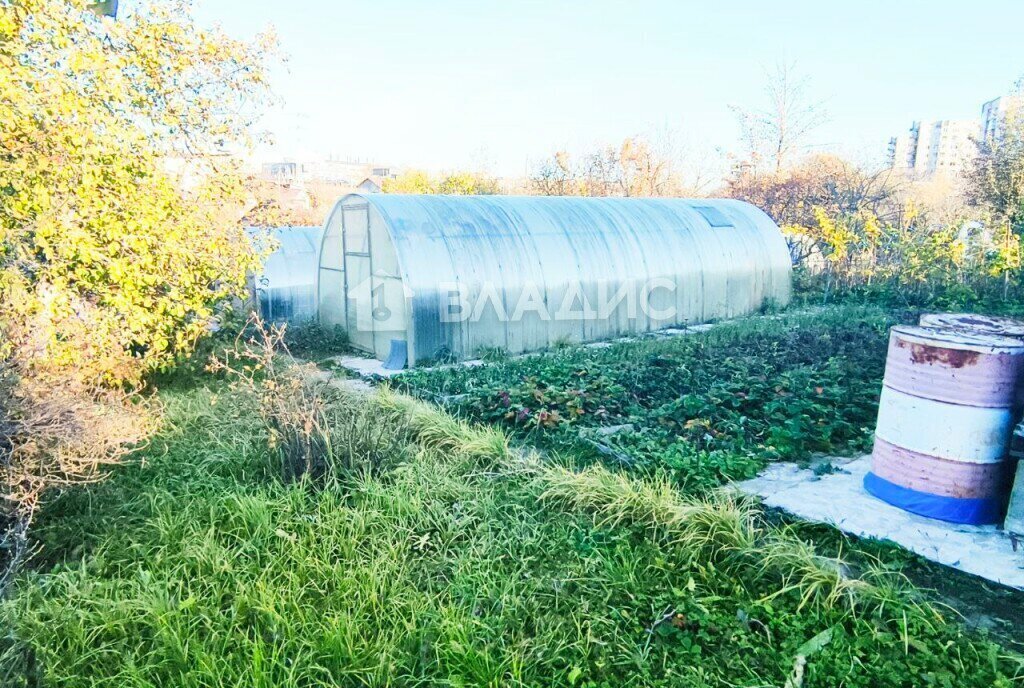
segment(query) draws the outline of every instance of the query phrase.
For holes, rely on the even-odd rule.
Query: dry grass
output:
[[[331,386],[331,378],[316,374],[315,366],[299,363],[290,354],[284,342],[285,329],[266,325],[257,315],[253,315],[231,348],[212,358],[208,367],[210,371],[226,375],[234,387],[252,395],[257,400],[257,412],[263,424],[269,447],[277,458],[281,479],[290,482],[307,479],[320,484],[331,479],[371,475],[384,470],[399,454],[406,433],[393,424],[383,423],[364,401],[346,397]]]
[[[104,477],[107,468],[120,462],[146,439],[156,427],[158,415],[154,402],[124,391],[91,387],[76,379],[39,377],[13,353],[0,359],[0,501],[0,597],[26,555],[28,529],[40,501],[48,490],[96,481]]]

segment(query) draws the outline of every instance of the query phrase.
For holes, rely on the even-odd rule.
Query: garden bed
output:
[[[701,334],[615,343],[602,347],[569,347],[539,355],[490,362],[477,367],[411,371],[391,379],[392,386],[433,402],[466,419],[496,424],[527,443],[566,453],[583,462],[596,460],[666,473],[684,490],[701,491],[731,480],[751,478],[770,460],[805,461],[816,454],[857,454],[869,449],[884,365],[888,328],[897,320],[888,312],[872,308],[845,307],[723,323]]]

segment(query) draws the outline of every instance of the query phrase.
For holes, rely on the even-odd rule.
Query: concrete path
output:
[[[792,463],[773,463],[756,478],[735,484],[742,492],[762,497],[764,505],[778,508],[805,520],[830,524],[855,536],[891,541],[929,560],[1011,587],[1024,590],[1024,542],[1016,542],[1005,532],[994,526],[973,526],[948,523],[912,514],[890,505],[868,494],[861,484],[870,467],[870,456],[854,459],[835,459],[833,463],[839,467],[838,472],[819,476]]]

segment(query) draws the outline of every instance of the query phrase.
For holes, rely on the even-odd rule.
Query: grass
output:
[[[869,450],[884,363],[888,328],[900,317],[874,307],[846,307],[789,313],[722,324],[703,334],[621,343],[602,348],[570,347],[538,355],[494,361],[482,366],[440,370],[412,370],[394,380],[401,390],[438,403],[461,417],[501,426],[524,442],[573,455],[584,463],[598,461],[669,474],[676,485],[690,491],[711,489],[729,480],[751,477],[770,460],[808,460],[816,453],[851,454]]]
[[[8,632],[3,646],[3,685],[120,686],[712,686],[876,686],[961,685],[1011,685],[1022,680],[1022,659],[923,604],[888,577],[867,570],[856,576],[843,561],[820,554],[791,529],[766,524],[749,504],[717,493],[683,496],[665,478],[632,476],[509,448],[503,432],[477,427],[402,395],[340,396],[334,402],[358,406],[390,431],[395,458],[386,472],[350,475],[321,484],[282,481],[249,397],[211,382],[162,391],[168,426],[132,467],[120,468],[110,481],[65,494],[44,509],[37,526],[38,555],[0,611]]]

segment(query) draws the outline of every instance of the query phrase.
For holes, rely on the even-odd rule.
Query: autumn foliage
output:
[[[7,498],[16,505],[32,501],[47,485],[95,477],[97,466],[115,458],[146,433],[139,402],[131,397],[152,371],[166,367],[188,354],[233,297],[241,296],[246,273],[258,264],[238,221],[244,194],[235,153],[244,149],[252,119],[266,95],[266,62],[274,43],[269,36],[245,43],[194,25],[186,2],[146,2],[115,20],[98,17],[84,0],[18,0],[0,3],[0,371],[6,390],[0,402],[0,448]]]

